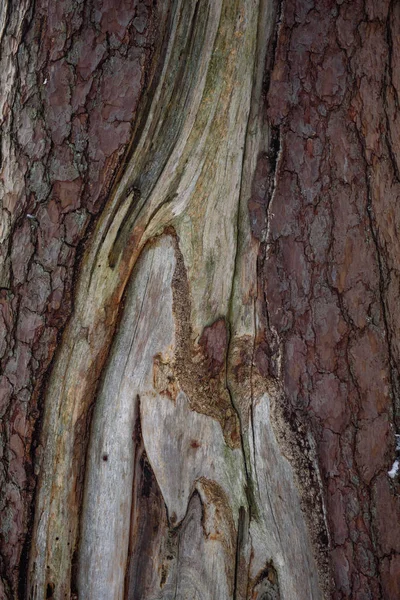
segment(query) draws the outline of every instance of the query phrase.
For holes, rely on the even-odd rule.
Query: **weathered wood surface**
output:
[[[399,432],[399,155],[398,135],[400,8],[396,2],[314,0],[169,2],[96,0],[88,1],[0,3],[1,222],[0,227],[0,436],[0,598],[313,598],[397,600],[400,595],[400,507],[394,433]],[[94,216],[106,203],[79,264],[77,247]],[[77,280],[71,319],[63,335],[47,386],[43,387],[58,339],[71,311],[74,272]],[[36,481],[37,487],[34,523],[29,524]]]
[[[254,364],[255,339],[260,330],[256,269],[258,242],[251,235],[247,203],[258,155],[269,136],[259,113],[265,52],[275,22],[272,7],[249,0],[205,3],[177,2],[173,5],[164,66],[123,177],[101,217],[82,266],[74,310],[48,387],[44,425],[44,453],[37,504],[29,582],[32,598],[41,598],[49,588],[54,598],[69,596],[72,554],[77,542],[80,504],[79,479],[86,449],[83,438],[89,410],[115,325],[119,303],[129,278],[124,311],[95,402],[86,469],[76,583],[79,598],[135,598],[140,587],[142,598],[246,598],[267,579],[282,597],[321,598],[316,564],[292,469],[279,446],[270,422],[270,406],[278,392],[266,384]],[[134,570],[130,526],[133,496],[141,499],[134,487],[137,445],[134,433],[139,422],[146,465],[165,504],[156,514],[164,512],[155,544],[165,549],[152,557],[151,569],[130,578],[127,592],[125,574]],[[174,548],[168,548],[168,538],[175,535]],[[135,515],[139,525],[144,515]]]

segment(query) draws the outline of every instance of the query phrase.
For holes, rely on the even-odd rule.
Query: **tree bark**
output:
[[[0,6],[2,144],[1,149],[1,354],[0,405],[2,439],[0,553],[0,598],[159,599],[395,599],[400,597],[400,508],[395,435],[399,430],[399,210],[396,204],[400,182],[397,112],[400,98],[400,5],[394,2],[311,0],[173,0],[169,2],[97,0],[27,1]]]

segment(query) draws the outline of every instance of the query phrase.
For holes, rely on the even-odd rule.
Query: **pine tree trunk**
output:
[[[400,428],[399,396],[400,324],[399,302],[400,214],[396,202],[400,189],[400,142],[397,115],[400,98],[400,3],[386,1],[240,0],[68,0],[6,1],[0,7],[1,148],[0,305],[0,408],[2,443],[0,512],[0,599],[211,599],[231,600],[392,599],[400,598],[400,508],[395,435]]]

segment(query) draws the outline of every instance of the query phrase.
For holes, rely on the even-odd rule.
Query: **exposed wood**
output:
[[[257,242],[251,239],[247,203],[262,132],[259,113],[266,40],[258,40],[260,6],[255,0],[242,2],[180,3],[174,4],[164,67],[143,127],[123,177],[101,217],[81,270],[74,314],[67,329],[47,393],[43,443],[45,448],[37,505],[30,579],[32,598],[41,598],[50,585],[54,598],[69,594],[71,557],[76,546],[79,505],[79,468],[85,448],[80,439],[118,314],[118,303],[135,264],[123,315],[95,405],[89,445],[79,551],[77,591],[82,597],[123,598],[128,557],[135,447],[132,436],[139,407],[144,450],[165,503],[170,528],[183,528],[177,544],[185,547],[166,581],[166,596],[171,577],[179,587],[196,590],[196,597],[245,598],[267,563],[273,563],[282,595],[317,598],[321,595],[314,558],[291,467],[279,448],[270,424],[269,402],[271,393],[251,365],[257,327],[257,290],[256,269]],[[262,31],[273,31],[274,13],[262,6]],[[205,530],[185,540],[193,519]],[[188,573],[186,565],[187,555],[193,557]],[[197,557],[192,554],[203,537]]]
[[[197,599],[264,600],[271,599],[396,600],[400,597],[399,392],[399,146],[398,139],[400,7],[394,1],[276,0],[84,0],[5,2],[0,5],[0,287],[0,599]]]

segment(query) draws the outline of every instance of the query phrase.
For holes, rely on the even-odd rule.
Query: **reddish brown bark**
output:
[[[400,593],[400,505],[397,484],[386,476],[394,460],[394,434],[398,420],[399,310],[399,213],[396,201],[399,193],[399,146],[397,130],[400,6],[393,2],[289,1],[283,4],[276,55],[268,97],[268,115],[279,136],[279,153],[275,177],[275,190],[268,208],[267,255],[262,272],[270,332],[276,335],[279,343],[269,349],[269,371],[274,373],[274,356],[279,346],[283,357],[283,383],[286,400],[286,417],[296,431],[300,425],[311,430],[317,441],[331,541],[326,540],[335,579],[333,598],[397,598]],[[302,434],[298,431],[299,453],[303,453]]]
[[[47,2],[27,3],[26,14],[21,3],[10,3],[6,9],[6,26],[1,50],[17,68],[17,75],[4,106],[2,118],[3,137],[10,140],[8,162],[4,161],[0,179],[11,189],[3,198],[3,207],[11,223],[12,233],[2,249],[1,260],[8,261],[9,277],[1,283],[0,310],[1,345],[0,409],[3,452],[0,474],[1,496],[0,554],[0,598],[23,596],[25,570],[23,550],[29,526],[35,483],[33,463],[41,448],[35,448],[34,435],[39,423],[43,382],[64,325],[71,311],[74,270],[78,265],[79,244],[95,215],[101,208],[131,135],[132,123],[142,90],[149,77],[149,67],[155,37],[154,4],[151,0],[114,2],[109,0]],[[7,167],[10,162],[15,171],[11,175]]]

